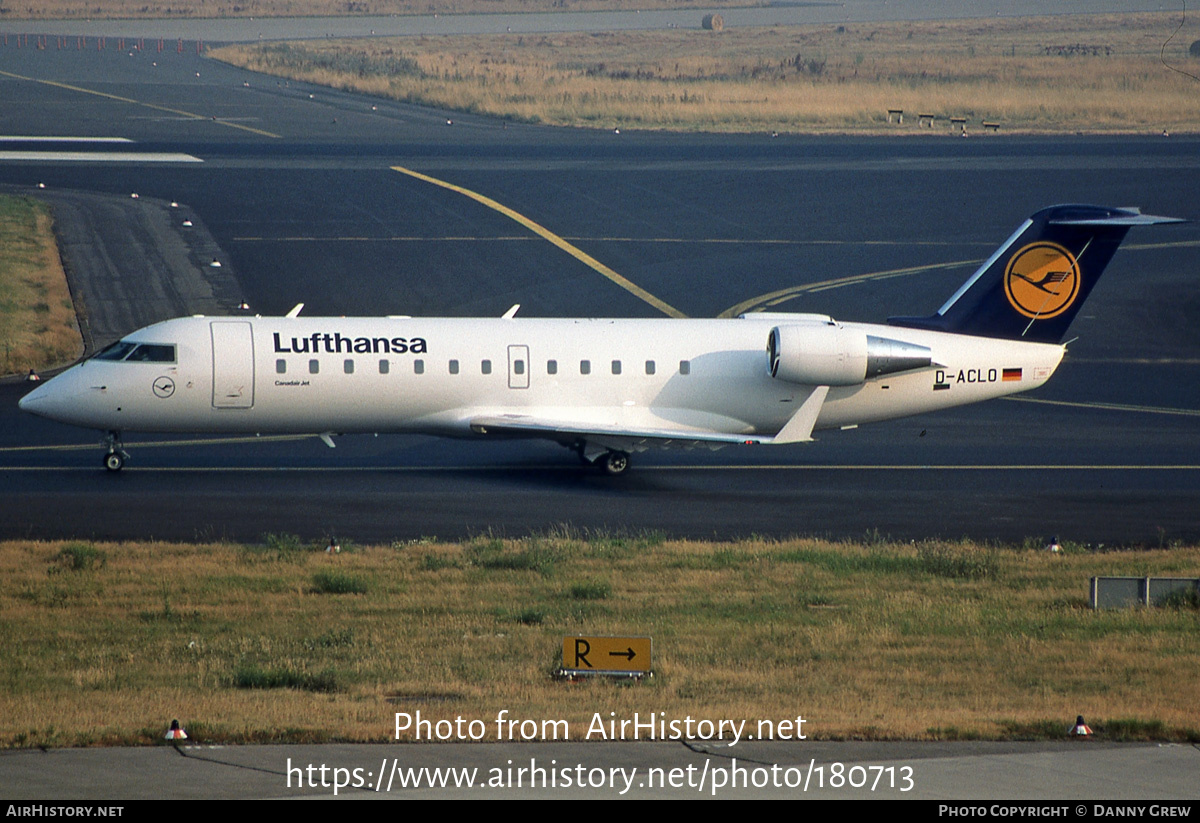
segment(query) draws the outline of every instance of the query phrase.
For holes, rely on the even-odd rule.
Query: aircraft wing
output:
[[[490,416],[480,416],[470,419],[470,428],[474,433],[484,435],[549,439],[568,445],[583,441],[626,451],[642,451],[651,447],[682,448],[707,448],[714,449],[733,444],[747,445],[768,442],[773,438],[756,435],[709,432],[687,428],[651,427],[628,427],[513,414],[499,414]]]
[[[642,451],[651,447],[702,448],[716,449],[726,445],[746,445],[809,442],[815,422],[828,391],[828,386],[816,388],[777,434],[769,435],[698,428],[662,426],[624,425],[536,416],[512,413],[475,416],[469,422],[470,429],[477,434],[514,437],[544,438],[571,445],[583,442],[626,451]]]

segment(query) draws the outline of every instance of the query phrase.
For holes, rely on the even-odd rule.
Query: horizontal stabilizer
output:
[[[1116,215],[1101,217],[1075,217],[1067,216],[1047,221],[1052,225],[1101,226],[1144,226],[1162,224],[1181,223],[1188,222],[1181,218],[1141,214],[1139,209],[1135,207],[1119,209]]]

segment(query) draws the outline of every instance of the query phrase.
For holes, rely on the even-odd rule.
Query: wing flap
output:
[[[470,431],[480,435],[537,438],[545,438],[569,445],[584,441],[621,449],[676,446],[685,448],[701,446],[716,448],[725,445],[785,444],[811,441],[814,427],[829,391],[828,387],[821,386],[814,389],[788,422],[774,436],[747,432],[729,432],[712,429],[664,426],[625,425],[510,413],[477,415],[469,420]]]
[[[497,436],[546,438],[569,444],[577,440],[598,441],[602,442],[616,440],[623,443],[663,446],[726,445],[735,444],[748,445],[771,442],[772,438],[750,434],[723,433],[683,428],[661,427],[629,427],[511,414],[477,416],[470,420],[470,429],[477,434]]]

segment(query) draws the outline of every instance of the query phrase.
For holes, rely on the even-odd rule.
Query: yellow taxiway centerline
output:
[[[670,317],[685,318],[685,314],[630,281],[558,235],[525,216],[491,198],[468,189],[400,166],[392,166],[394,171],[463,195],[504,215],[533,232],[599,273],[607,279]]]
[[[791,287],[760,295],[737,304],[720,313],[717,317],[726,318],[736,317],[741,314],[779,305],[804,293],[817,292],[877,280],[889,279],[937,270],[955,268],[982,263],[983,259],[972,259],[879,271],[837,278]]]

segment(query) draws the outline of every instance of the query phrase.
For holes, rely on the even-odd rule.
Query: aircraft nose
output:
[[[42,384],[21,398],[17,403],[20,410],[51,419],[58,419],[64,407],[63,386],[55,383],[56,378]]]
[[[37,413],[36,407],[39,403],[45,401],[47,394],[46,390],[48,384],[42,384],[18,400],[18,406],[20,410],[33,413]]]

